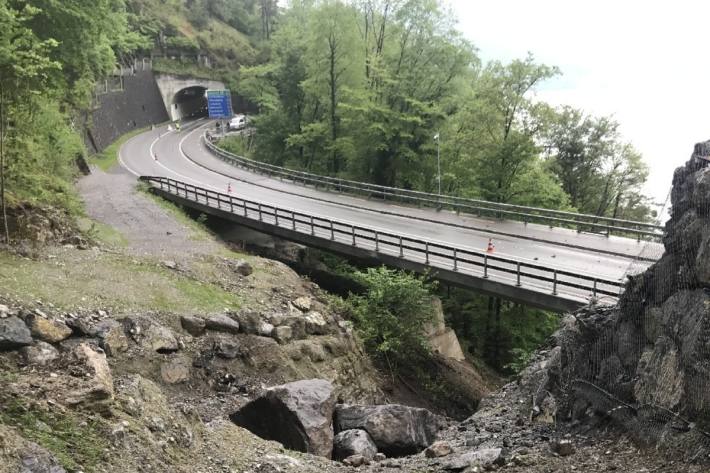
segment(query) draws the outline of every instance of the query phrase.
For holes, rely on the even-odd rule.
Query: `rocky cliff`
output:
[[[643,444],[680,452],[687,459],[707,461],[710,450],[710,364],[710,163],[700,158],[710,146],[708,142],[697,145],[690,161],[675,171],[671,196],[671,219],[666,223],[665,252],[659,261],[642,274],[630,278],[617,306],[612,308],[588,308],[566,318],[562,328],[556,335],[556,347],[545,362],[550,367],[540,371],[530,370],[539,376],[535,398],[534,414],[552,410],[558,420],[584,421],[595,415],[610,418],[634,435]]]

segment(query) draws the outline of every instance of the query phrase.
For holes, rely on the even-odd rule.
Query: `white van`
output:
[[[247,120],[246,116],[242,114],[238,114],[233,117],[228,124],[228,128],[230,131],[235,130],[240,130],[245,128],[247,124]]]

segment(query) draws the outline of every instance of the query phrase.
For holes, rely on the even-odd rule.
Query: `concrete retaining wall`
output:
[[[150,125],[167,121],[169,118],[154,76],[151,70],[137,71],[133,75],[128,74],[123,76],[123,90],[103,94],[98,97],[97,107],[89,114],[85,131],[85,142],[90,153],[100,152],[122,135],[135,129],[139,129]]]

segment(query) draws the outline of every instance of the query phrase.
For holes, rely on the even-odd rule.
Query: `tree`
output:
[[[40,12],[35,8],[27,4],[21,9],[14,9],[4,2],[0,2],[0,205],[2,209],[4,240],[8,243],[10,238],[7,217],[6,186],[6,176],[8,144],[20,130],[21,122],[15,120],[19,106],[28,106],[33,96],[46,91],[51,74],[60,71],[60,65],[48,57],[58,44],[53,39],[39,40],[28,26]]]
[[[604,216],[618,217],[622,215],[634,215],[643,220],[651,217],[651,211],[641,193],[641,188],[647,178],[648,170],[639,153],[628,143],[624,143],[618,130],[620,124],[607,117],[593,117],[570,107],[563,107],[556,111],[544,139],[550,169],[557,175],[570,199],[572,206],[582,212]]]
[[[431,291],[434,287],[423,278],[400,271],[379,267],[355,274],[355,279],[367,289],[364,295],[351,295],[348,299],[360,333],[367,348],[376,358],[386,363],[393,374],[397,372],[401,365],[411,364],[413,360],[429,353],[429,347],[425,332],[426,325],[432,321],[434,310]]]

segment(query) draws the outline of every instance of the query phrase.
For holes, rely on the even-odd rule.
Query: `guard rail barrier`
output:
[[[371,228],[340,220],[305,213],[245,199],[163,177],[141,176],[141,180],[167,193],[248,219],[308,235],[353,246],[380,254],[385,254],[425,265],[432,268],[467,273],[473,276],[548,293],[564,298],[583,300],[605,296],[616,298],[623,288],[622,282],[580,273],[577,271],[551,267],[526,260],[491,254],[470,248],[453,246],[445,243],[380,229]]]
[[[625,236],[634,236],[637,240],[646,239],[659,239],[663,237],[664,227],[656,224],[570,212],[509,204],[497,203],[474,199],[435,194],[318,175],[261,162],[240,156],[222,149],[213,142],[209,135],[202,135],[207,148],[219,158],[233,165],[255,172],[293,181],[293,182],[339,192],[345,192],[367,197],[441,208],[449,208],[455,211],[482,216],[497,218],[505,217],[526,223],[541,223],[551,226],[574,228],[579,232],[586,231],[604,234],[608,236],[613,233]]]

